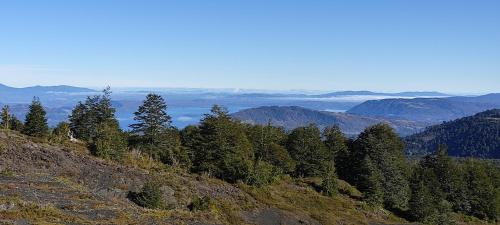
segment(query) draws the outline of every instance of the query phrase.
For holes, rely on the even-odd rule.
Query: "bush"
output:
[[[94,141],[91,145],[91,149],[93,154],[99,157],[107,159],[121,160],[127,148],[127,143],[124,135],[119,129],[117,124],[106,123],[98,125],[97,135]]]
[[[138,205],[142,207],[153,209],[165,209],[165,203],[163,200],[161,188],[161,184],[159,182],[149,181],[144,184],[144,185],[140,193],[131,193],[129,196],[130,199]]]
[[[209,209],[212,204],[211,198],[208,196],[201,197],[197,196],[193,199],[193,200],[191,204],[188,206],[191,211],[203,211]]]
[[[269,163],[262,161],[257,161],[254,166],[254,169],[247,181],[248,184],[260,187],[263,186],[267,185],[271,183],[277,179],[280,173],[277,170],[274,166]]]

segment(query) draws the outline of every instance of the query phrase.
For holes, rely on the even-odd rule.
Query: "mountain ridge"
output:
[[[420,133],[414,134],[405,138],[406,146],[406,150],[409,155],[424,155],[433,152],[441,144],[445,144],[448,148],[449,154],[453,156],[468,157],[476,157],[500,159],[500,109],[493,109],[481,112],[474,115],[458,119],[429,127]]]
[[[289,130],[298,127],[307,125],[310,123],[314,123],[321,128],[333,125],[338,125],[344,133],[350,136],[354,136],[358,134],[367,127],[379,123],[388,123],[402,135],[406,135],[415,133],[430,124],[424,123],[415,123],[411,121],[393,119],[391,120],[379,117],[373,117],[361,116],[345,113],[339,113],[314,110],[297,106],[262,106],[264,107],[251,108],[234,113],[232,116],[246,123],[255,124],[266,124],[269,122],[274,125],[283,127]]]

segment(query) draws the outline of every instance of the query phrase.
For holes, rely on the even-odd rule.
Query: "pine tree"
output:
[[[46,113],[39,99],[35,97],[29,107],[29,111],[26,117],[26,122],[23,131],[24,134],[35,137],[45,137],[49,134],[49,130],[47,122]]]
[[[430,169],[424,168],[418,165],[410,179],[411,197],[409,200],[409,213],[411,218],[416,221],[423,222],[434,216],[439,213],[438,212],[437,206],[442,199],[438,196],[434,196],[435,192],[431,190],[436,188],[440,186],[434,173]]]
[[[160,95],[154,94],[148,94],[145,101],[143,103],[134,114],[135,115],[134,119],[137,123],[130,125],[132,129],[132,133],[138,136],[138,147],[143,151],[147,153],[153,157],[173,166],[177,166],[181,165],[186,166],[190,165],[188,155],[184,148],[181,147],[181,142],[179,132],[171,126],[171,117],[166,113],[167,106],[164,100]]]
[[[288,140],[286,146],[291,156],[296,162],[296,166],[295,175],[300,177],[321,176],[326,169],[326,166],[329,161],[327,151],[321,140],[320,132],[317,126],[311,124],[306,127],[300,127],[293,130],[288,137]]]
[[[346,144],[347,140],[346,138],[338,126],[332,126],[324,129],[322,134],[322,138],[325,145],[330,155],[331,160],[334,160],[336,158],[337,154],[344,153],[348,150]]]
[[[407,178],[409,169],[407,166],[406,159],[404,155],[404,145],[399,136],[395,133],[391,127],[385,124],[378,124],[368,128],[360,134],[354,144],[353,161],[360,162],[368,156],[373,164],[380,172],[382,178],[381,183],[384,195],[384,205],[389,208],[396,208],[405,209],[409,198],[409,188]],[[363,174],[354,175],[358,177]]]
[[[171,117],[166,113],[167,106],[163,98],[159,95],[151,93],[146,96],[146,99],[143,103],[134,114],[135,115],[134,119],[137,123],[130,125],[133,133],[140,135],[149,142],[153,142],[162,132],[171,127]]]
[[[206,114],[202,120],[200,126],[200,132],[201,142],[190,152],[194,152],[193,169],[197,172],[205,172],[225,180],[233,182],[239,180],[246,180],[250,174],[253,167],[254,157],[253,150],[251,144],[247,138],[244,127],[241,123],[232,120],[225,108],[216,105],[213,106],[210,114]]]
[[[6,105],[2,107],[1,114],[1,120],[0,127],[3,129],[10,129],[10,121],[11,119],[10,110],[8,105]]]
[[[102,125],[104,123],[118,123],[115,117],[115,110],[112,106],[111,101],[111,91],[109,87],[108,87],[103,90],[101,95],[92,96],[92,97],[88,96],[85,102],[79,102],[72,112],[69,118],[71,131],[75,138],[91,143],[97,135],[98,126]]]
[[[11,114],[9,124],[10,129],[15,131],[22,132],[24,128],[24,126],[23,122],[18,119],[18,118]]]
[[[384,196],[384,191],[382,187],[382,175],[380,171],[372,162],[369,156],[366,156],[361,162],[359,168],[352,168],[359,170],[359,177],[357,181],[357,185],[359,190],[363,193],[363,199],[370,204],[376,206],[381,206],[383,202]]]

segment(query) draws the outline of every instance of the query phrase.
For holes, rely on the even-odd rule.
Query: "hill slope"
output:
[[[378,116],[405,119],[414,121],[439,122],[446,121],[472,115],[479,112],[497,107],[500,107],[500,96],[494,94],[492,95],[473,97],[430,98],[396,99],[370,100],[356,106],[347,111],[348,113],[366,116]]]
[[[446,144],[450,155],[455,156],[472,156],[479,157],[500,159],[500,109],[494,109],[479,113],[473,116],[463,118],[430,127],[422,132],[405,138],[407,145],[407,152],[411,155],[422,155],[434,151],[439,144]]]
[[[326,197],[315,191],[309,181],[286,179],[264,188],[256,188],[241,184],[231,184],[204,176],[179,171],[150,160],[135,153],[129,153],[122,163],[111,162],[90,156],[84,146],[68,143],[61,145],[46,144],[14,132],[0,131],[0,224],[194,224],[198,225],[219,224],[326,224],[403,224],[404,220],[398,218],[385,210],[372,209],[359,199],[359,192],[340,180],[342,194],[334,198]],[[166,210],[152,210],[139,207],[127,199],[129,191],[137,191],[148,178],[153,176],[162,181],[163,198],[172,209]],[[209,209],[200,211],[190,211],[188,207],[194,197],[207,196],[213,201]]]
[[[388,123],[399,133],[404,136],[405,135],[415,133],[429,125],[425,123],[417,123],[404,120],[391,120],[382,118],[362,116],[351,114],[320,111],[313,110],[295,106],[264,106],[266,107],[261,107],[243,110],[233,114],[234,117],[244,122],[254,124],[266,124],[270,122],[274,125],[283,127],[286,129],[292,129],[298,127],[307,125],[310,123],[314,123],[321,128],[333,125],[338,125],[346,135],[352,136],[358,134],[367,127],[379,123]]]

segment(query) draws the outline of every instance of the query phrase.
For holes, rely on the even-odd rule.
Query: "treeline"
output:
[[[203,117],[198,125],[192,125],[180,130],[173,126],[164,99],[158,94],[148,94],[143,103],[134,114],[135,123],[130,126],[130,132],[121,130],[111,103],[109,87],[100,95],[90,96],[74,108],[67,122],[60,123],[56,128],[49,130],[44,109],[38,99],[34,98],[24,124],[10,116],[7,107],[2,110],[2,128],[14,129],[31,136],[58,142],[66,141],[73,138],[86,143],[93,154],[103,158],[120,161],[129,150],[134,149],[168,165],[195,173],[201,173],[231,182],[242,182],[259,187],[267,185],[285,176],[300,178],[307,177],[322,178],[318,190],[326,196],[337,195],[337,177],[357,187],[363,194],[363,200],[373,207],[382,207],[397,212],[411,220],[432,224],[452,224],[450,213],[456,212],[486,220],[497,221],[500,215],[500,168],[483,161],[469,159],[458,161],[447,156],[445,147],[441,146],[436,154],[427,156],[417,162],[410,162],[405,158],[403,142],[389,125],[380,124],[369,127],[355,139],[347,139],[338,127],[334,126],[321,130],[313,124],[295,129],[289,132],[280,127],[245,124],[233,119],[225,108],[216,105]],[[146,204],[144,199],[150,199],[158,193],[139,193],[141,205],[149,206],[157,204]],[[148,184],[146,189],[154,189],[154,185]]]

